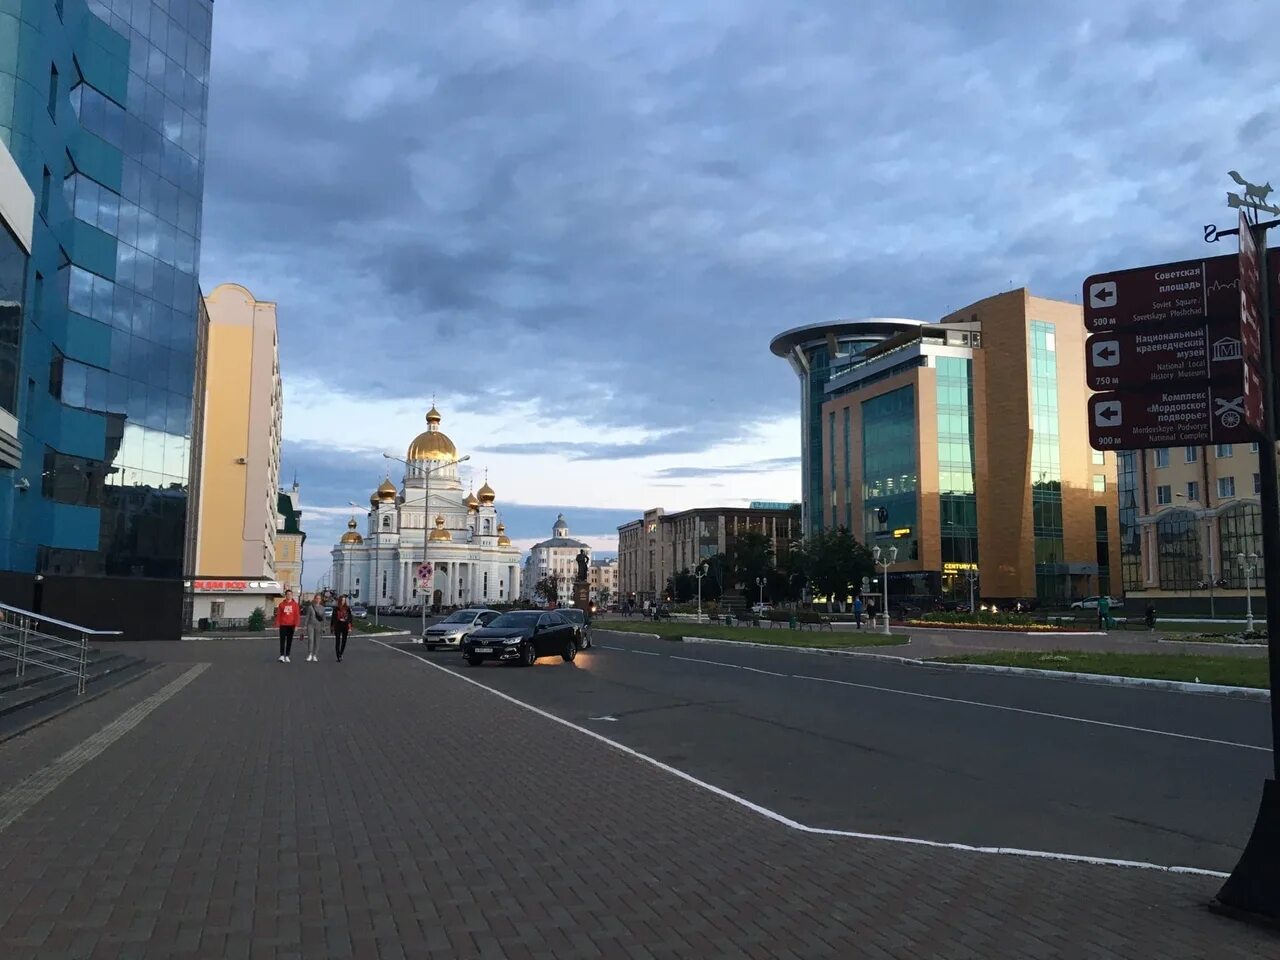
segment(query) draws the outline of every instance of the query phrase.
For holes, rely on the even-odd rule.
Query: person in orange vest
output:
[[[300,606],[293,597],[292,590],[286,590],[284,599],[276,609],[276,619],[279,630],[279,662],[289,663],[292,644],[295,632],[300,620]]]

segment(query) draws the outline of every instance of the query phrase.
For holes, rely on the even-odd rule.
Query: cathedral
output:
[[[332,583],[335,591],[359,603],[382,606],[420,605],[425,601],[434,608],[510,603],[520,595],[520,551],[512,545],[497,514],[495,490],[487,482],[477,491],[465,493],[457,468],[458,456],[454,443],[440,429],[442,416],[434,406],[426,415],[427,427],[408,447],[404,477],[399,488],[388,478],[372,494],[363,535],[354,516],[333,551]],[[418,578],[425,559],[427,578]]]

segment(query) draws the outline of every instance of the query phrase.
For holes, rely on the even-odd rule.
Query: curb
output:
[[[874,653],[866,653],[855,650],[836,648],[825,648],[770,644],[751,641],[728,640],[716,638],[705,638],[686,636],[680,639],[688,643],[701,643],[776,650],[783,650],[802,653],[843,656],[853,656],[897,662],[919,662],[912,658]],[[905,643],[891,645],[897,647],[910,645],[911,640],[907,639]]]
[[[1161,644],[1182,645],[1194,645],[1215,648],[1267,649],[1268,645],[1264,643],[1236,643],[1194,640],[1179,640],[1167,638],[1160,638],[1156,642]]]
[[[179,638],[183,641],[205,641],[254,640],[275,641],[279,638],[274,634],[264,635],[219,636],[205,635],[185,635]],[[392,637],[414,636],[412,631],[405,630],[401,631],[369,633],[355,632],[351,634],[351,638]],[[328,633],[324,636],[333,636]]]
[[[953,663],[934,660],[905,660],[920,666],[955,669],[973,672],[992,673],[1095,684],[1125,686],[1201,695],[1209,695],[1270,702],[1270,691],[1258,688],[1139,678],[985,664]]]

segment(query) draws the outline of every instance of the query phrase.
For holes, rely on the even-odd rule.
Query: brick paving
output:
[[[802,835],[490,694],[365,640],[354,642],[344,663],[278,665],[270,644],[220,641],[143,648],[152,656],[213,666],[0,834],[0,955],[9,960],[33,958],[727,958],[1260,957],[1280,955],[1280,936],[1210,915],[1203,906],[1218,884],[1210,879]],[[56,754],[104,718],[77,711],[0,746],[0,787]],[[125,709],[166,680],[157,675],[86,707]]]

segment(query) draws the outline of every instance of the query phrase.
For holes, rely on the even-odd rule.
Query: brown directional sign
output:
[[[1093,275],[1083,282],[1084,321],[1092,336],[1087,340],[1086,367],[1090,389],[1111,391],[1090,400],[1091,441],[1096,449],[1124,449],[1254,440],[1263,424],[1260,299],[1257,289],[1241,282],[1241,263],[1250,257],[1256,277],[1257,252],[1242,250],[1241,254],[1170,263]],[[1280,304],[1280,275],[1270,276],[1274,303]]]
[[[1242,376],[1243,346],[1229,321],[1207,321],[1203,319],[1171,322],[1152,328],[1133,328],[1120,332],[1095,334],[1086,340],[1086,375],[1089,388],[1097,390],[1136,388],[1166,385],[1172,382],[1200,379],[1228,382],[1239,381]]]
[[[1196,384],[1132,393],[1106,392],[1093,395],[1089,402],[1089,428],[1091,446],[1100,450],[1142,449],[1156,447],[1250,442],[1257,439],[1257,434],[1245,423],[1246,411],[1253,399],[1234,389],[1221,390],[1211,385]],[[1260,399],[1260,380],[1252,391]]]

